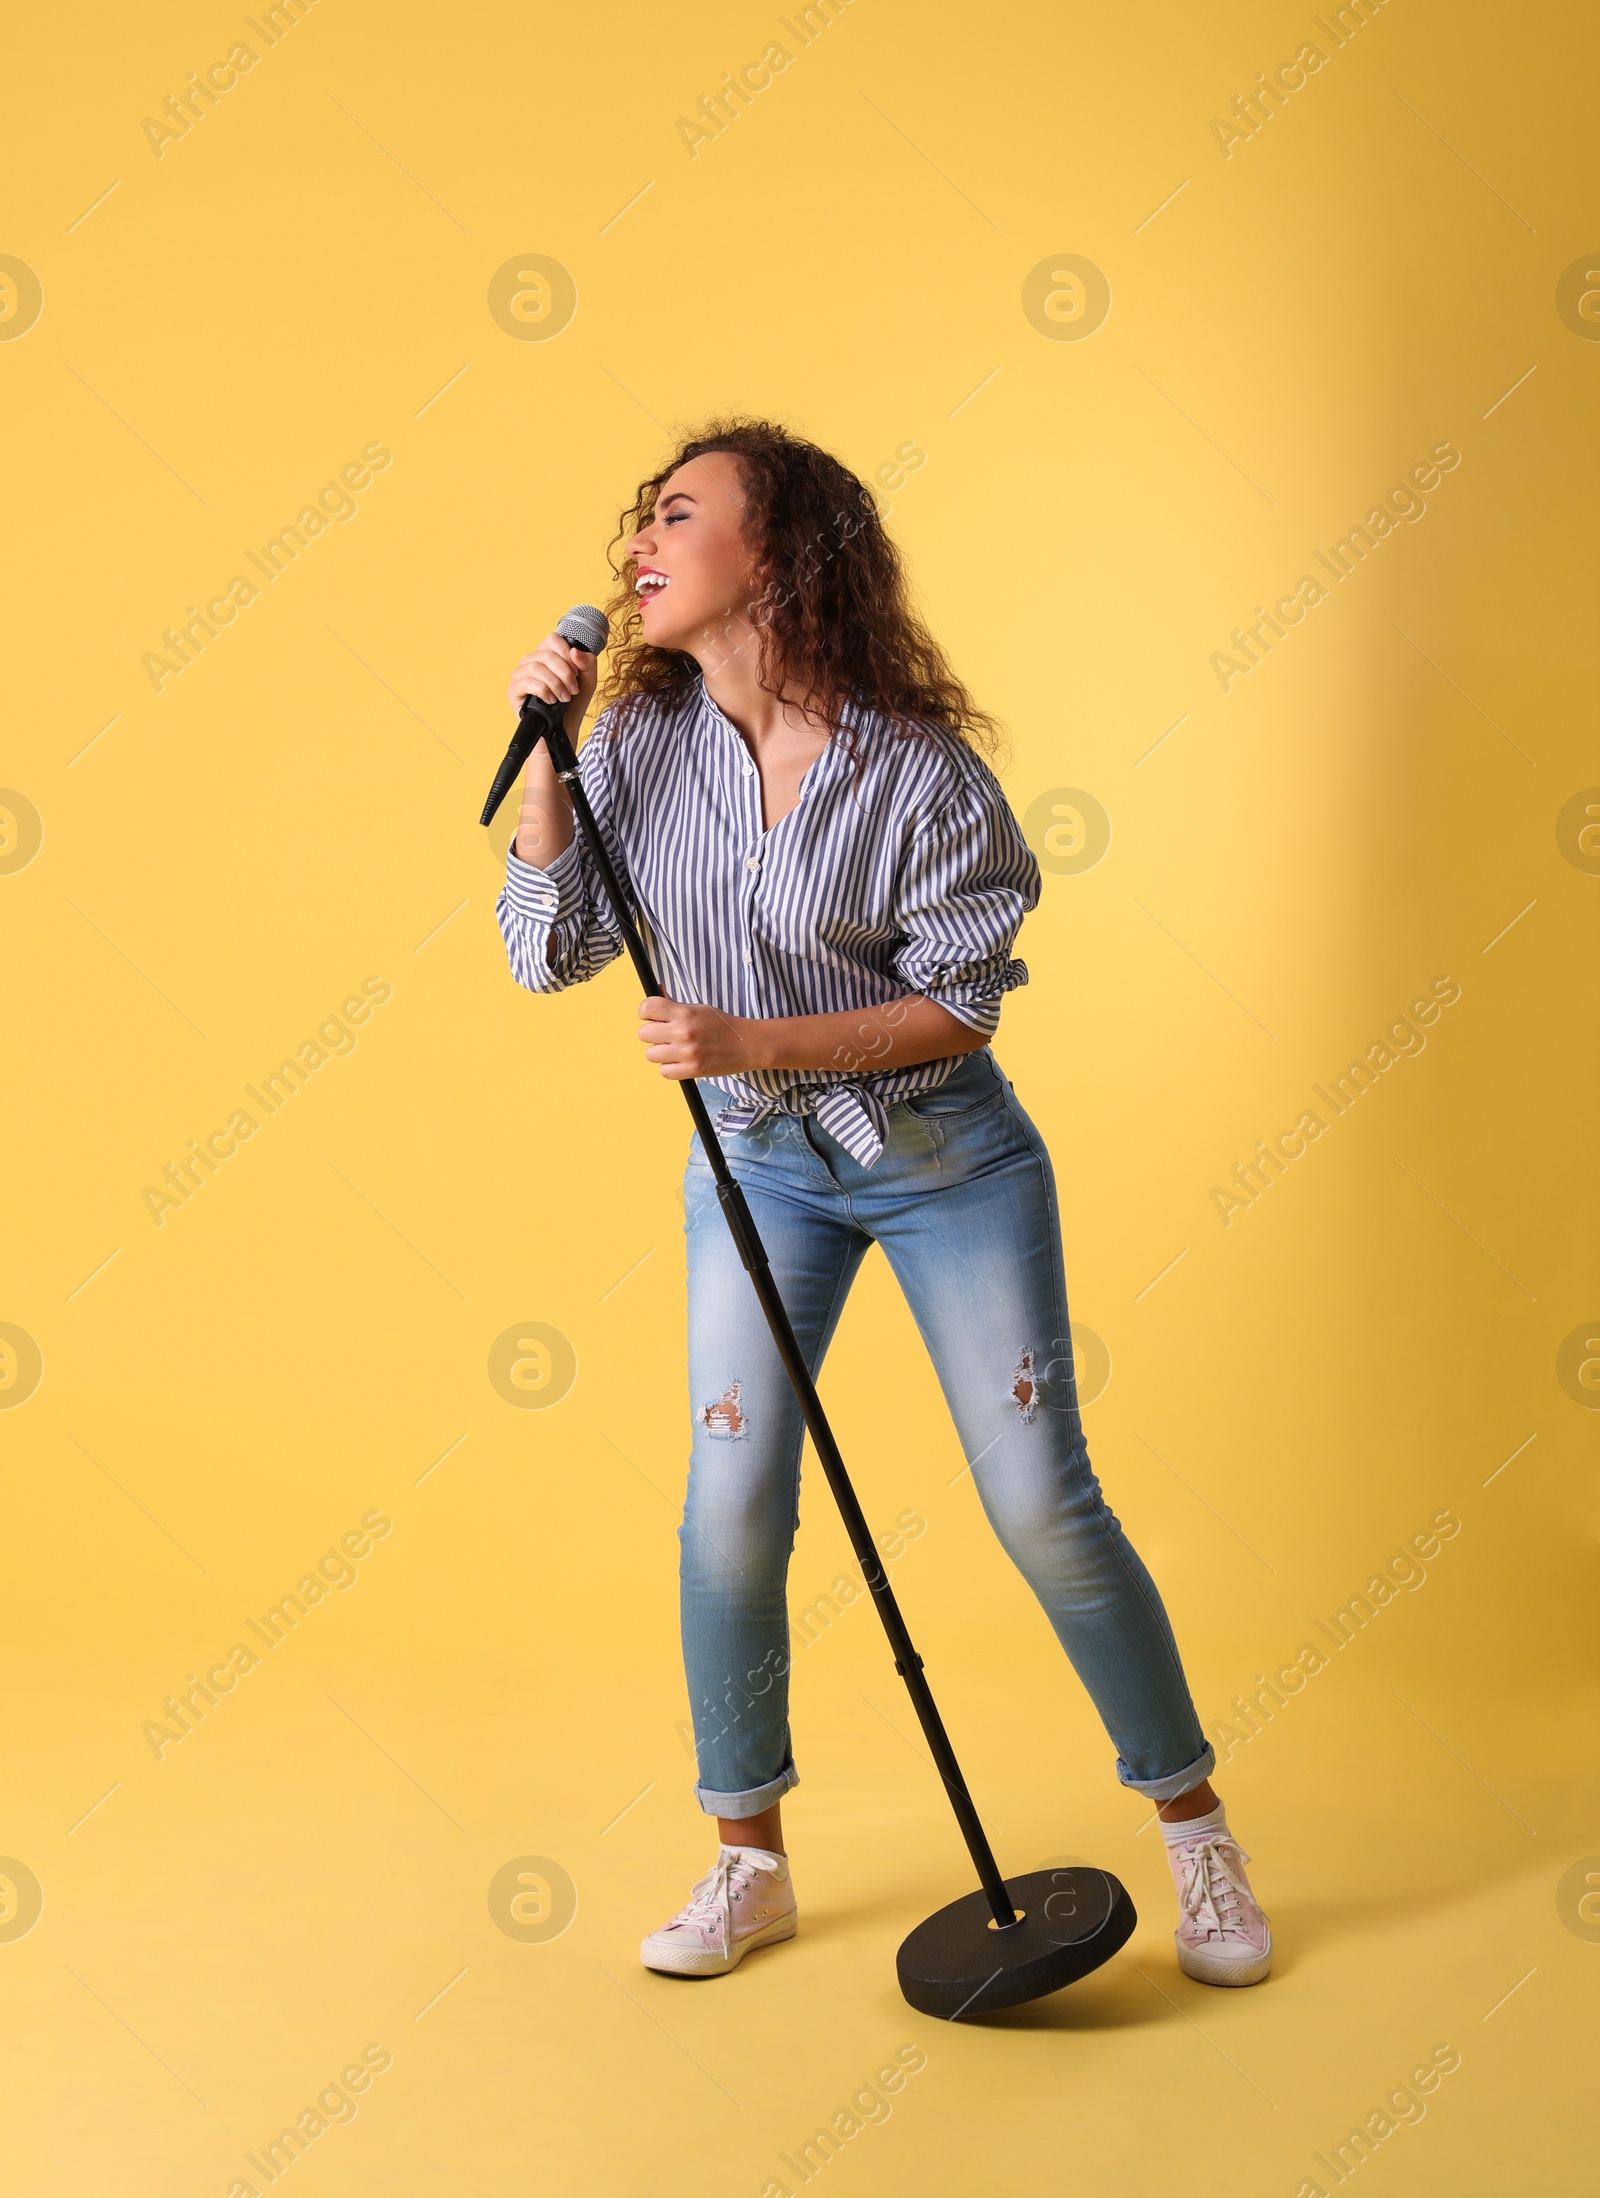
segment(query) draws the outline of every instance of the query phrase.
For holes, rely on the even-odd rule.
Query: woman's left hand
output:
[[[733,1073],[756,1066],[754,1041],[757,1025],[752,1019],[730,1016],[710,1006],[675,1002],[664,996],[653,996],[640,1002],[638,1037],[647,1047],[646,1059],[657,1065],[663,1077],[679,1080]]]

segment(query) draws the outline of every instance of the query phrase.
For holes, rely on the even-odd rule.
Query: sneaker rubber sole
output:
[[[735,1938],[727,1955],[676,1933],[664,1943],[657,1943],[658,1934],[651,1934],[642,1942],[640,1956],[643,1965],[663,1973],[700,1977],[731,1973],[749,1951],[794,1937],[797,1929],[797,1911],[793,1911],[754,1931]]]
[[[1220,1956],[1204,1948],[1192,1948],[1175,1939],[1179,1968],[1191,1978],[1213,1985],[1229,1987],[1249,1986],[1264,1980],[1270,1972],[1272,1964],[1272,1942],[1269,1930],[1266,1948],[1257,1958],[1245,1960]]]

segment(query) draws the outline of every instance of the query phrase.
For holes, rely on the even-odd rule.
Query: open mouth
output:
[[[637,575],[635,585],[636,595],[641,604],[660,594],[669,584],[667,574],[652,570],[645,570]]]

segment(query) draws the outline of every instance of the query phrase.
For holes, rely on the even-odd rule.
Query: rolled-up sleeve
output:
[[[495,910],[513,976],[520,985],[535,992],[555,992],[592,978],[622,952],[623,941],[583,832],[574,818],[574,839],[544,868],[528,864],[515,853],[515,832],[507,852],[507,874]],[[622,871],[611,829],[613,738],[607,732],[604,712],[578,756],[578,775],[614,864]]]
[[[1003,994],[1029,981],[1026,965],[1010,953],[1024,916],[1037,904],[1041,889],[1041,872],[995,777],[979,759],[972,759],[957,795],[914,829],[898,882],[896,918],[907,935],[896,956],[896,970],[908,988],[929,998],[972,1028],[992,1037],[998,1026]]]

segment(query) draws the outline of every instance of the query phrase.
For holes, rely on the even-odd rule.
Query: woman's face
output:
[[[741,619],[758,591],[753,574],[754,559],[742,532],[746,503],[738,461],[730,452],[709,452],[675,469],[662,486],[651,519],[625,544],[625,556],[635,564],[635,589],[641,608],[643,639],[652,645],[697,655],[725,636],[730,620]]]

